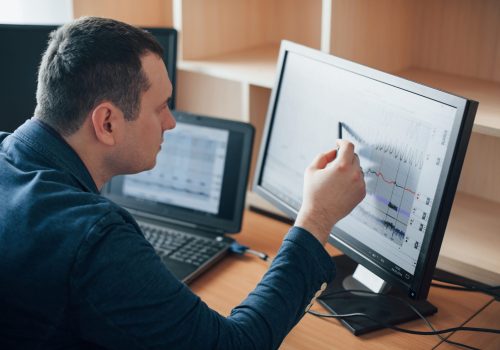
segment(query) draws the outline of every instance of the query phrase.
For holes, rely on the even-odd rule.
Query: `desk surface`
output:
[[[440,341],[436,336],[421,336],[399,333],[389,330],[382,330],[359,337],[353,335],[337,321],[322,319],[306,314],[296,327],[292,330],[282,344],[282,349],[356,349],[360,348],[379,349],[399,349],[403,348],[420,349],[449,349],[456,348]],[[266,263],[255,257],[249,256],[229,256],[193,282],[190,286],[209,306],[223,315],[228,315],[233,307],[239,304],[261,279],[268,267]],[[428,318],[438,330],[465,324],[472,327],[500,328],[500,305],[490,297],[480,293],[462,292],[431,287],[428,300],[438,308],[438,313]],[[289,226],[280,222],[250,211],[246,211],[242,231],[237,237],[239,242],[256,250],[265,252],[274,257]],[[477,333],[459,332],[451,335],[449,339],[484,349],[500,349],[500,335]],[[404,328],[425,331],[429,330],[423,321],[413,321],[403,325]],[[335,248],[328,246],[328,251],[333,255],[340,254]],[[325,311],[320,305],[314,305],[313,309]]]

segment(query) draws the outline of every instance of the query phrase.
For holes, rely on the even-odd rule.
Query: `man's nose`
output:
[[[163,130],[169,130],[175,128],[176,124],[176,122],[175,118],[171,112],[169,108],[167,108],[163,122]]]

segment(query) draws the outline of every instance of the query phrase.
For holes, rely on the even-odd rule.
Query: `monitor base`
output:
[[[337,273],[335,279],[329,285],[318,300],[325,307],[334,314],[365,313],[385,324],[394,325],[420,318],[419,316],[402,301],[394,298],[395,297],[403,299],[409,303],[425,316],[431,315],[437,312],[437,308],[426,300],[415,301],[406,296],[404,293],[394,288],[381,295],[374,295],[358,293],[354,294],[346,291],[344,279],[348,282],[357,265],[354,261],[345,255],[331,257],[336,263]],[[350,318],[341,319],[341,322],[356,336],[384,328],[383,326],[367,318],[361,317],[354,317]],[[330,293],[336,294],[329,296]]]

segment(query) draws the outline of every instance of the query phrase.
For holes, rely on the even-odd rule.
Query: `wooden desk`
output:
[[[291,332],[283,342],[281,349],[397,349],[407,348],[416,349],[443,349],[454,348],[443,343],[435,336],[419,336],[399,333],[389,330],[383,330],[359,337],[353,335],[336,320],[321,319],[307,314]],[[229,256],[191,284],[191,288],[211,307],[223,315],[228,315],[233,307],[239,304],[256,285],[268,268],[268,264],[255,257],[249,256]],[[429,319],[437,329],[453,327],[465,324],[479,327],[500,328],[499,305],[495,302],[491,302],[492,298],[480,293],[469,293],[438,288],[430,288],[429,300],[439,309],[438,313]],[[265,252],[274,257],[289,226],[285,224],[250,211],[246,211],[242,231],[237,237],[239,242],[256,250]],[[451,335],[450,339],[481,348],[500,349],[500,336],[461,332]],[[422,321],[414,321],[404,324],[405,328],[424,331],[429,330]],[[333,255],[340,253],[330,245],[327,250]],[[314,305],[313,309],[324,311],[320,305]],[[485,309],[478,313],[481,308]]]

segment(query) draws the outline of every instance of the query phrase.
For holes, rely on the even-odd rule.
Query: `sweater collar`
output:
[[[72,174],[77,180],[88,192],[99,193],[95,183],[90,174],[90,173],[77,153],[64,139],[61,135],[50,126],[36,118],[28,120],[14,132],[12,136],[16,137],[26,143],[36,152],[60,169],[65,170]]]

